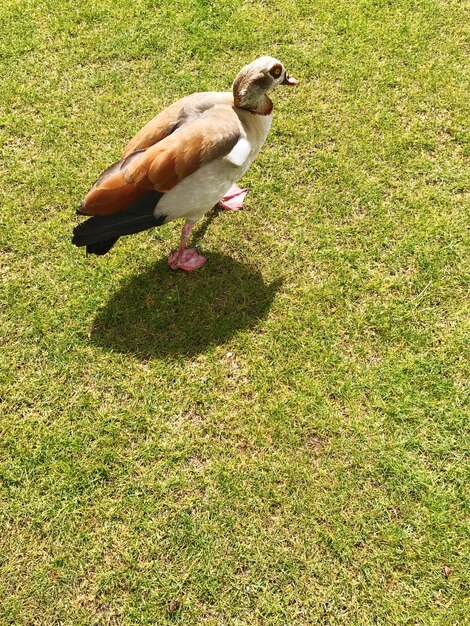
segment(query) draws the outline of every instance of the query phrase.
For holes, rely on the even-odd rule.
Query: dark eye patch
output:
[[[282,66],[278,64],[275,64],[269,71],[269,73],[275,78],[279,78],[282,72]]]

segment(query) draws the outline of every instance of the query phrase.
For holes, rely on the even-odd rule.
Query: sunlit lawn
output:
[[[0,624],[30,625],[156,624],[252,626],[468,624],[468,474],[469,274],[468,13],[463,2],[395,0],[241,2],[4,0],[0,9],[0,72],[2,349],[0,431]],[[275,92],[275,121],[265,149],[241,183],[250,189],[244,212],[218,214],[199,228],[199,243],[209,262],[196,274],[171,273],[165,259],[179,238],[179,223],[121,240],[105,258],[88,257],[70,243],[76,207],[101,170],[118,157],[129,138],[164,106],[192,91],[228,89],[241,66],[263,53],[278,56],[301,85]]]

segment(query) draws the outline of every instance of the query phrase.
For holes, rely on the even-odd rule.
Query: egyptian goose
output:
[[[202,266],[206,260],[195,248],[186,248],[193,226],[218,202],[227,211],[241,208],[246,192],[235,184],[247,170],[263,146],[271,125],[273,105],[267,93],[278,85],[294,85],[298,82],[288,75],[281,62],[271,56],[263,56],[242,68],[233,84],[232,92],[210,92],[198,93],[185,97],[169,106],[139,131],[127,146],[120,160],[104,171],[87,194],[78,212],[82,215],[94,216],[74,228],[72,242],[78,246],[85,246],[88,253],[102,255],[108,252],[120,236],[131,234],[181,218],[185,218],[179,248],[170,254],[168,261],[171,269],[194,270]]]

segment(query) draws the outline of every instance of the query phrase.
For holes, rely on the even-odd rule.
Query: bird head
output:
[[[267,93],[279,85],[295,86],[298,82],[288,75],[282,63],[278,60],[269,56],[263,56],[244,66],[240,71],[235,79],[232,89],[236,106],[250,110],[256,111],[259,107],[261,102],[265,102]]]

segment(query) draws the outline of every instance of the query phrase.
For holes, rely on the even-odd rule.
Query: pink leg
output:
[[[242,207],[244,199],[248,190],[239,188],[235,183],[224,196],[220,199],[218,204],[224,209],[228,211],[233,211],[240,210]]]
[[[185,247],[190,237],[191,232],[195,225],[187,223],[183,226],[180,242],[178,250],[172,251],[169,256],[168,261],[169,266],[174,270],[179,269],[190,271],[198,269],[206,262],[206,258],[198,253],[196,248],[185,249]]]

